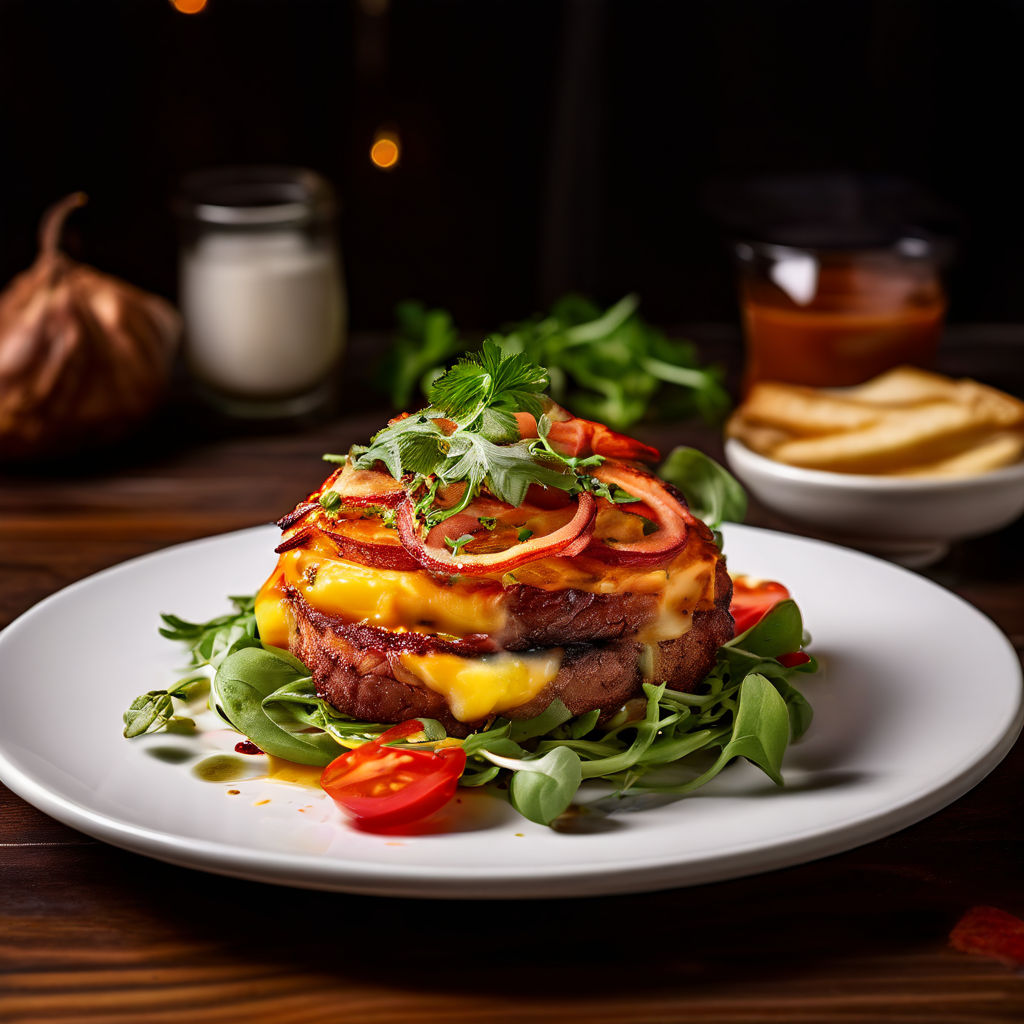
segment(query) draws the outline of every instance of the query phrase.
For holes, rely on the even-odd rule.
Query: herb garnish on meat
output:
[[[550,423],[543,411],[551,403],[543,398],[548,382],[548,372],[520,354],[506,354],[489,339],[479,352],[464,357],[430,385],[428,408],[398,419],[374,435],[369,446],[354,448],[355,468],[370,469],[381,462],[396,480],[409,479],[409,491],[417,496],[416,513],[428,529],[468,508],[484,487],[498,499],[512,506],[522,505],[529,487],[534,484],[574,493],[585,490],[620,504],[637,500],[624,491],[596,480],[585,471],[604,462],[602,456],[565,457],[546,441]],[[537,416],[539,439],[521,439],[516,412]],[[466,484],[457,502],[446,507],[438,503],[439,493],[449,485]],[[324,455],[327,461],[344,463],[347,455]]]

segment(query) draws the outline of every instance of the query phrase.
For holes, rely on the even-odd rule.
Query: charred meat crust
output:
[[[617,640],[634,635],[657,615],[658,599],[655,594],[598,594],[575,589],[547,590],[525,585],[515,585],[506,589],[506,604],[508,623],[502,646],[509,650],[525,650],[536,647],[560,646],[565,644]]]

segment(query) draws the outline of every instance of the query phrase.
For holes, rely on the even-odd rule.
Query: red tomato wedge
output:
[[[552,420],[548,435],[548,442],[561,454],[574,457],[587,456],[592,454],[629,461],[657,462],[661,458],[658,450],[631,437],[612,430],[601,423],[577,417],[570,417],[563,420]],[[517,413],[516,417],[522,439],[538,437],[536,420],[530,413]]]
[[[757,580],[741,575],[733,576],[733,592],[730,609],[735,622],[734,635],[739,635],[754,625],[778,603],[789,598],[790,594],[786,587],[775,581]]]
[[[422,730],[419,720],[411,720],[388,730],[376,739],[344,753],[329,764],[322,773],[321,786],[343,811],[355,818],[361,827],[369,829],[388,829],[416,822],[443,807],[453,796],[466,763],[466,755],[461,747],[430,751],[388,747],[387,743],[410,736]]]

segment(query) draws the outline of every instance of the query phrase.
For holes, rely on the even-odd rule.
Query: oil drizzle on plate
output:
[[[191,773],[204,781],[213,782],[232,782],[244,778],[248,773],[249,766],[242,758],[230,755],[218,754],[204,759],[194,766]]]
[[[267,777],[274,780],[300,785],[316,789],[320,789],[320,780],[323,768],[319,766],[304,765],[288,761],[268,754],[268,766]]]

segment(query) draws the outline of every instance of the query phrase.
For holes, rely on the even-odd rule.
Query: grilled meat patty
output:
[[[529,702],[500,714],[515,719],[534,717],[557,696],[575,716],[596,709],[611,714],[639,691],[647,667],[647,677],[683,691],[692,690],[712,667],[719,647],[733,635],[733,622],[729,612],[732,584],[721,559],[716,566],[715,607],[694,612],[691,628],[681,636],[650,646],[654,664],[644,665],[646,645],[633,640],[637,625],[653,617],[653,595],[596,595],[581,591],[547,591],[525,585],[509,589],[518,629],[504,644],[508,649],[521,650],[558,646],[564,651],[556,677]],[[338,710],[359,719],[391,723],[415,717],[437,718],[452,735],[463,736],[486,723],[457,721],[444,696],[428,688],[402,665],[401,654],[433,650],[476,658],[495,649],[493,638],[479,635],[457,640],[430,638],[423,634],[394,632],[350,624],[312,609],[292,587],[286,591],[293,625],[288,648],[309,667],[319,694]]]

